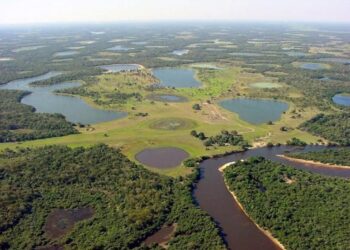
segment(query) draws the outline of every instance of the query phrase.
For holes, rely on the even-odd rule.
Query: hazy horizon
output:
[[[41,0],[13,0],[10,2],[3,2],[0,0],[0,7],[2,11],[0,18],[0,25],[19,24],[28,24],[69,23],[106,23],[129,22],[193,21],[204,22],[298,22],[333,23],[350,23],[350,17],[347,12],[350,8],[350,1],[344,0],[335,0],[330,3],[328,0],[311,0],[307,1],[297,0],[247,0],[243,1],[231,0],[218,0],[214,1],[204,0],[194,0],[190,1],[182,0],[173,1],[167,0],[136,0],[132,1],[122,0],[103,0],[99,1],[91,0],[77,0],[73,2],[68,0],[64,0],[47,3],[47,1]]]

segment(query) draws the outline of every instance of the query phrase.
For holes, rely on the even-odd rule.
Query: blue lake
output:
[[[153,75],[160,80],[160,85],[165,87],[186,88],[196,87],[196,88],[201,86],[201,83],[196,79],[195,78],[195,71],[192,69],[170,68],[157,68],[153,70]]]
[[[270,121],[274,122],[280,119],[283,112],[288,111],[288,104],[283,102],[270,100],[256,99],[236,98],[238,99],[232,99],[221,101],[219,104],[224,108],[230,111],[238,114],[241,119],[252,124],[259,124],[266,123]]]
[[[350,97],[349,95],[345,95],[340,94],[333,96],[333,102],[339,105],[346,106],[350,107]]]
[[[42,87],[33,87],[28,84],[36,81],[43,80],[62,74],[59,72],[50,72],[40,76],[17,80],[8,83],[0,86],[0,89],[4,89],[23,90],[32,92],[31,94],[24,97],[21,102],[28,105],[35,106],[36,112],[47,113],[59,113],[64,115],[68,121],[85,124],[92,124],[109,121],[121,118],[126,116],[126,113],[103,110],[94,108],[95,107],[90,106],[81,99],[77,97],[69,96],[57,95],[52,92],[56,90],[70,88],[79,86],[80,84],[76,82],[71,82]]]

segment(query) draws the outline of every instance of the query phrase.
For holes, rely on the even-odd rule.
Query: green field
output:
[[[201,69],[197,71],[197,76],[203,83],[204,87],[196,89],[178,89],[166,88],[152,91],[152,94],[173,94],[187,97],[189,102],[175,103],[168,103],[152,101],[146,97],[150,94],[147,89],[154,80],[146,70],[139,73],[126,73],[106,74],[96,77],[97,83],[89,84],[83,86],[86,96],[82,97],[92,105],[102,108],[121,110],[128,112],[128,117],[119,120],[93,125],[89,127],[80,129],[80,134],[41,140],[29,141],[21,143],[6,143],[0,144],[0,149],[20,147],[35,147],[54,144],[75,146],[88,146],[98,143],[104,143],[119,148],[133,161],[136,153],[146,148],[151,147],[175,146],[184,149],[193,157],[197,157],[205,155],[214,155],[239,149],[231,146],[206,148],[203,143],[190,135],[192,129],[203,132],[208,136],[214,136],[222,130],[237,130],[253,146],[263,146],[269,142],[276,143],[284,143],[291,138],[296,137],[310,143],[316,143],[319,138],[294,128],[317,113],[317,109],[306,109],[300,112],[302,116],[291,118],[295,106],[290,102],[290,109],[282,116],[281,120],[276,122],[272,125],[253,125],[239,119],[238,115],[222,108],[217,104],[222,98],[236,97],[238,93],[250,94],[249,85],[251,81],[263,77],[259,75],[246,74],[236,67],[227,66],[224,70],[209,70]],[[131,97],[122,102],[115,102],[113,98],[108,98],[108,93],[115,92],[115,88],[121,93],[139,93],[141,97],[137,99]],[[172,175],[187,174],[190,170],[180,166],[171,170],[156,170]],[[279,129],[285,125],[294,129],[284,132]],[[202,110],[193,110],[192,106],[196,103],[200,104]],[[100,98],[89,97],[89,93],[100,93]],[[294,96],[296,92],[290,89],[290,95]],[[144,113],[148,116],[138,116],[139,113]],[[103,103],[102,107],[96,103]],[[264,94],[263,89],[259,93]]]

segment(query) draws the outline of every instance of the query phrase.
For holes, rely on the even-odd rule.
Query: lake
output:
[[[40,76],[12,81],[4,85],[0,85],[0,89],[6,89],[23,90],[32,92],[31,94],[24,97],[21,102],[28,105],[35,106],[36,112],[45,113],[59,113],[64,115],[68,121],[76,123],[88,124],[92,124],[109,121],[125,117],[126,113],[98,109],[90,106],[81,99],[77,97],[60,95],[57,95],[52,92],[56,90],[70,88],[79,86],[80,84],[76,82],[71,82],[42,87],[33,87],[28,84],[33,82],[47,79],[62,74],[61,72],[50,72]]]
[[[115,45],[117,46],[112,47],[106,50],[113,51],[128,51],[133,49],[134,48],[130,48],[119,45]]]
[[[175,50],[171,53],[178,56],[181,56],[189,53],[189,50],[185,49],[181,50]]]
[[[98,67],[107,70],[108,70],[109,73],[115,73],[123,71],[136,71],[141,68],[141,65],[135,64],[114,64],[110,65],[103,65]]]
[[[201,83],[196,79],[195,78],[195,71],[192,69],[170,68],[155,68],[157,69],[153,69],[153,75],[160,80],[160,85],[164,86],[165,87],[188,88],[194,87],[196,88],[201,86]]]
[[[303,57],[307,56],[307,54],[303,52],[293,51],[289,51],[291,52],[286,52],[287,55],[293,57]]]
[[[238,114],[241,119],[252,124],[259,124],[266,123],[270,121],[274,122],[280,119],[283,112],[287,111],[289,107],[287,103],[272,100],[254,99],[239,98],[235,99],[231,99],[222,101],[219,104],[224,108],[230,111]]]
[[[336,95],[332,98],[333,102],[339,105],[346,106],[350,107],[350,95],[338,94]]]
[[[79,52],[75,51],[61,51],[63,52],[58,52],[53,55],[53,57],[63,57],[75,55],[79,54]]]

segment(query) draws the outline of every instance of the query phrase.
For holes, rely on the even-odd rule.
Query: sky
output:
[[[75,22],[107,22],[130,21],[189,20],[216,21],[216,20],[239,21],[281,21],[288,22],[292,21],[321,22],[350,22],[350,0],[0,0],[0,24],[44,23]]]

